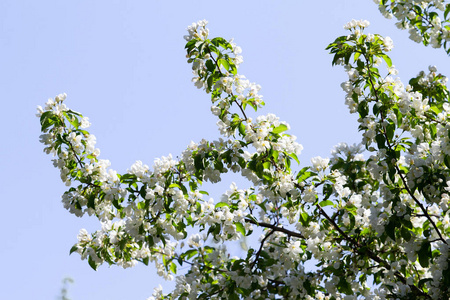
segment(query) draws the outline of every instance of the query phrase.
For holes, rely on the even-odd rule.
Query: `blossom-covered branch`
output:
[[[346,93],[345,101],[351,113],[357,113],[363,143],[359,145],[338,144],[329,158],[314,157],[310,166],[298,166],[302,147],[288,131],[291,127],[273,114],[260,115],[252,119],[249,107],[257,113],[264,105],[259,86],[238,73],[239,66],[243,61],[240,48],[233,41],[218,37],[210,38],[206,20],[190,25],[185,39],[188,62],[192,65],[194,85],[211,96],[211,112],[216,116],[220,136],[217,140],[193,142],[176,158],[170,155],[155,160],[152,168],[140,161],[135,162],[126,173],[120,174],[110,168],[110,161],[99,159],[100,151],[95,148],[96,137],[88,132],[89,120],[66,107],[64,94],[49,100],[39,113],[45,152],[55,154],[54,165],[60,169],[62,179],[70,188],[63,196],[63,204],[72,214],[95,216],[101,221],[101,229],[91,234],[82,229],[71,252],[77,252],[95,269],[105,262],[127,268],[139,263],[154,263],[160,276],[170,280],[176,275],[176,288],[168,295],[157,289],[152,297],[159,299],[387,299],[444,299],[450,296],[449,246],[450,222],[450,128],[448,120],[450,109],[446,77],[431,66],[428,74],[422,72],[407,85],[403,84],[387,53],[394,47],[391,38],[364,32],[369,22],[353,20],[344,26],[349,34],[338,38],[326,48],[334,55],[333,64],[343,65],[350,79],[341,85]],[[242,190],[234,183],[215,201],[202,187],[204,181],[219,182],[223,173],[232,172],[249,180],[251,187]],[[232,256],[227,246],[243,238],[251,241],[239,256]],[[185,265],[190,269],[180,275],[177,267]],[[313,269],[307,265],[312,259],[317,263]]]
[[[410,35],[410,39],[418,43],[422,43],[427,46],[430,45],[434,48],[439,48],[443,47],[449,56],[450,54],[450,21],[448,17],[450,12],[450,3],[443,0],[373,0],[378,5],[381,12],[385,17],[390,19],[394,16],[398,21],[395,25],[401,29],[407,29]]]

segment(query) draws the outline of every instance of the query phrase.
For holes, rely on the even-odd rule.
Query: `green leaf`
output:
[[[209,229],[208,232],[208,236],[210,233],[214,236],[218,235],[220,233],[221,229],[221,225],[217,223],[213,223]]]
[[[121,206],[120,202],[122,201],[119,201],[124,199],[114,199],[112,202],[112,203],[116,209],[121,210],[122,210],[123,207]]]
[[[352,212],[348,214],[349,220],[350,218],[350,223],[347,229],[351,230],[352,229],[355,227],[356,220],[355,219],[354,212],[353,214]]]
[[[191,39],[190,41],[186,43],[185,48],[187,51],[187,53],[190,53],[191,52],[194,47],[195,49],[195,45],[197,41],[196,39]]]
[[[285,131],[289,129],[288,128],[285,124],[280,124],[280,125],[276,127],[272,130],[272,134],[273,133],[277,134]]]
[[[133,174],[127,174],[129,173],[125,174],[120,177],[120,181],[123,183],[132,183],[136,181],[137,180],[137,176]]]
[[[297,175],[297,179],[299,183],[310,177],[313,173],[309,171],[306,171],[310,168],[309,167],[305,167],[301,169]]]
[[[392,141],[392,140],[394,136],[395,129],[395,125],[391,123],[389,123],[386,127],[386,133],[388,140]]]
[[[52,111],[47,111],[45,112],[41,115],[40,120],[41,125],[43,125],[43,124],[46,120],[50,118],[54,115]]]
[[[70,109],[65,112],[75,115],[76,115],[82,118],[83,117],[81,113],[74,111]]]
[[[212,44],[218,47],[220,46],[224,48],[225,49],[230,49],[232,48],[229,42],[224,39],[225,38],[219,37],[215,37],[217,38],[213,38],[211,41]]]
[[[338,291],[345,294],[349,295],[353,295],[353,291],[350,283],[346,281],[345,277],[344,276],[340,276],[339,282],[337,285]]]
[[[212,60],[207,60],[205,64],[208,71],[210,72],[214,72],[215,68],[215,66]]]
[[[446,269],[442,271],[443,282],[445,286],[449,286],[450,284],[450,268],[447,267]],[[430,277],[430,281],[432,280]]]
[[[215,205],[216,210],[218,208],[227,206],[227,207],[231,206],[227,203],[224,202],[220,202]]]
[[[436,125],[434,124],[430,124],[429,129],[430,129],[431,137],[434,138],[436,137],[437,129],[436,130]]]
[[[304,212],[300,214],[300,220],[301,224],[305,227],[307,227],[309,222],[310,216],[305,212]]]
[[[368,105],[366,101],[363,101],[359,103],[358,108],[357,110],[360,115],[361,119],[362,118],[366,117],[369,112],[369,110]]]
[[[417,254],[418,254],[418,256],[419,262],[422,267],[427,268],[429,265],[429,261],[431,257],[432,254],[431,249],[431,243],[427,241],[425,241],[421,246],[421,247]]]
[[[81,123],[78,118],[71,114],[69,114],[65,112],[63,112],[63,114],[71,125],[76,129],[78,129]]]
[[[90,208],[95,209],[95,195],[96,194],[92,193],[88,195],[87,199],[88,201],[87,206]]]
[[[251,214],[247,214],[246,217],[253,221],[256,225],[257,224],[259,223],[257,219],[252,215]]]
[[[402,225],[409,229],[413,229],[413,225],[411,221],[409,220],[403,219],[402,217],[401,221]]]
[[[42,132],[46,132],[48,128],[54,125],[61,125],[62,123],[61,119],[51,111],[47,111],[42,114],[40,120],[41,126],[41,130]]]
[[[439,16],[438,13],[434,12],[429,12],[429,19],[433,20],[435,18]]]
[[[88,258],[88,264],[90,265],[92,269],[96,271],[98,266],[97,265],[93,259],[92,259],[90,255]]]
[[[388,236],[394,241],[396,240],[395,234],[395,230],[397,226],[397,222],[396,221],[391,219],[387,225],[385,227],[385,231]]]
[[[411,238],[412,236],[410,232],[406,227],[402,227],[401,230],[401,235],[404,240],[408,242]]]
[[[188,260],[194,256],[198,254],[198,250],[194,249],[192,249],[187,251],[181,256],[186,260]]]
[[[292,158],[298,163],[296,164],[300,164],[300,162],[296,154],[294,153],[289,153],[288,155]]]
[[[311,282],[309,280],[305,280],[303,283],[303,286],[309,295],[310,294],[313,292],[313,287],[312,289]]]
[[[140,210],[144,210],[146,205],[145,202],[140,202],[137,204],[137,208]]]
[[[383,134],[377,134],[375,138],[379,149],[383,149],[386,148],[385,143],[385,138]]]
[[[444,19],[447,19],[447,17],[450,12],[450,3],[449,3],[447,4],[446,5],[446,6],[444,14]]]
[[[177,273],[177,267],[175,263],[173,261],[170,265],[170,271],[175,274]]]
[[[378,116],[380,109],[381,105],[382,104],[378,102],[373,105],[373,110],[372,108],[374,115]]]
[[[179,184],[175,183],[173,183],[169,185],[169,188],[172,188],[177,187],[181,189]]]
[[[229,62],[225,59],[222,58],[217,61],[217,62],[219,66],[223,66],[227,72],[228,71],[230,70],[230,66]]]
[[[147,267],[149,263],[149,257],[148,256],[142,259],[144,260],[142,261]]]
[[[220,51],[217,49],[217,47],[212,44],[209,44],[208,49],[213,52],[217,54],[217,55],[221,55]]]
[[[333,192],[333,186],[329,184],[325,184],[323,187],[323,195],[324,197],[322,202],[324,202],[324,201],[329,199]],[[328,203],[327,205],[329,205]]]
[[[389,56],[385,54],[381,54],[380,56],[386,63],[389,68],[392,66],[392,62]]]
[[[236,227],[236,231],[240,233],[244,236],[246,235],[245,229],[243,224],[239,222],[235,222],[237,223],[234,223]]]
[[[329,206],[331,205],[335,205],[334,204],[331,200],[324,200],[326,201],[322,201],[318,204],[322,207]]]
[[[229,70],[233,75],[237,75],[237,69],[236,65],[232,62],[231,61],[229,62],[230,66],[230,70]]]
[[[449,167],[450,169],[450,156],[446,155],[444,157],[444,163],[448,169]]]
[[[431,278],[423,278],[425,279],[421,279],[418,284],[418,286],[421,290],[424,287],[425,283],[433,281],[433,279]]]
[[[230,293],[227,298],[230,300],[238,300],[240,299],[239,295],[233,292],[234,293]]]
[[[436,113],[437,114],[438,114],[442,111],[435,105],[431,105],[430,108],[430,110]]]
[[[240,122],[238,127],[239,133],[243,136],[245,136],[246,135],[245,130],[245,124],[244,126],[243,122]]]
[[[197,171],[198,170],[204,170],[205,168],[203,163],[203,159],[201,155],[202,154],[197,154],[194,158],[194,165]]]
[[[223,163],[221,160],[217,160],[215,161],[214,162],[214,168],[219,171],[222,172],[223,172],[224,168]]]
[[[77,251],[78,250],[78,246],[76,244],[73,246],[72,247],[70,250],[70,253],[68,254],[72,254],[72,253]]]

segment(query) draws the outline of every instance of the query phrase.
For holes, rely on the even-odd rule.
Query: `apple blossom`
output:
[[[211,37],[205,20],[189,25],[185,38],[188,62],[192,64],[193,84],[211,96],[211,112],[215,116],[221,137],[213,141],[191,142],[176,159],[171,155],[155,159],[153,167],[137,160],[123,175],[112,169],[109,160],[99,159],[100,151],[95,148],[96,138],[87,131],[91,121],[65,106],[66,94],[59,95],[38,109],[45,152],[55,156],[54,162],[64,183],[70,187],[62,197],[64,207],[77,216],[90,215],[99,219],[102,228],[92,233],[82,229],[70,253],[77,252],[94,270],[104,263],[129,268],[139,263],[155,265],[158,275],[168,280],[176,279],[175,289],[166,296],[158,286],[151,299],[447,299],[450,295],[449,247],[450,243],[450,173],[450,135],[447,78],[433,66],[404,85],[386,53],[394,48],[391,38],[365,32],[370,22],[353,20],[343,27],[350,33],[338,38],[326,48],[334,55],[332,63],[344,66],[349,78],[342,86],[350,113],[359,113],[358,124],[362,137],[359,145],[338,144],[332,151],[330,158],[314,157],[310,166],[301,166],[298,158],[303,148],[289,132],[290,126],[272,113],[250,118],[245,110],[250,107],[257,112],[264,106],[259,86],[238,73],[242,49],[232,41]],[[245,189],[233,183],[220,199],[204,198],[203,182],[217,183],[230,170],[248,179],[253,186]],[[390,1],[377,1],[385,15],[411,21],[419,15],[410,4],[417,1],[391,1],[390,9],[384,4]],[[430,21],[432,34],[429,41],[434,47],[445,38],[445,22],[434,16]],[[256,244],[246,246],[242,256],[232,256],[227,247],[231,242],[259,235]],[[434,1],[427,6],[443,10],[443,1]],[[188,270],[179,275],[178,266],[187,266]],[[307,267],[312,260],[316,267]]]

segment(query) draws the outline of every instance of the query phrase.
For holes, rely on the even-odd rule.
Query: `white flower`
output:
[[[383,41],[384,45],[384,50],[386,51],[390,51],[392,50],[394,46],[393,44],[393,40],[389,37],[385,37]]]
[[[90,124],[89,119],[88,117],[83,117],[81,121],[80,127],[81,129],[85,129],[91,126],[91,122]]]
[[[77,236],[78,241],[81,242],[88,242],[92,240],[90,239],[92,239],[90,235],[87,231],[86,229],[81,229],[79,232],[79,234]]]
[[[41,116],[44,112],[43,108],[39,105],[37,107],[37,111],[36,116],[40,118]]]
[[[306,188],[304,192],[304,201],[307,202],[311,203],[315,202],[316,198],[316,194],[317,194],[313,186],[311,185],[307,187]]]
[[[201,246],[203,240],[200,234],[193,234],[195,235],[191,235],[188,240],[188,246],[192,248],[197,248]]]
[[[389,74],[394,75],[398,75],[398,70],[394,68],[396,67],[393,65],[388,69]]]
[[[349,77],[349,80],[353,82],[356,81],[359,75],[359,73],[356,69],[352,69],[347,72],[347,73]]]
[[[127,172],[131,174],[133,174],[137,176],[137,178],[142,180],[143,178],[148,176],[147,173],[149,168],[148,166],[143,164],[142,161],[136,161],[130,168]]]
[[[328,158],[323,158],[319,156],[313,158],[311,158],[312,168],[313,172],[317,172],[323,171],[327,168],[330,161],[330,159]]]
[[[162,299],[163,294],[162,291],[162,286],[160,285],[157,286],[159,287],[154,288],[154,291],[151,297],[150,297],[145,300],[157,300]]]
[[[369,26],[370,24],[370,22],[366,20],[354,20],[354,19],[344,25],[344,29],[345,29],[349,30],[354,29],[358,27],[362,29]]]

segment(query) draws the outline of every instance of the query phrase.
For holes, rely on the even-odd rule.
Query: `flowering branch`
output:
[[[62,179],[70,188],[63,195],[64,207],[77,216],[90,215],[99,219],[102,228],[92,233],[81,230],[70,252],[77,252],[94,269],[105,263],[128,268],[140,263],[154,263],[159,276],[170,280],[177,276],[176,288],[165,296],[159,288],[152,296],[158,299],[210,298],[227,299],[341,299],[349,297],[356,299],[445,299],[449,298],[450,271],[449,264],[450,206],[449,93],[446,85],[447,79],[431,66],[429,74],[421,73],[406,86],[395,76],[398,72],[387,54],[394,46],[390,38],[363,32],[369,22],[353,20],[343,27],[351,33],[337,39],[326,48],[334,55],[333,64],[344,65],[349,77],[342,85],[350,112],[359,114],[359,128],[362,133],[362,144],[350,146],[343,142],[335,147],[330,158],[314,157],[310,165],[295,170],[302,147],[288,131],[291,127],[273,114],[261,115],[253,119],[245,111],[249,105],[256,111],[264,106],[259,86],[238,73],[241,49],[235,44],[220,37],[210,38],[206,20],[189,25],[186,47],[188,61],[192,66],[195,87],[204,89],[211,97],[211,111],[218,119],[217,124],[221,137],[213,141],[192,142],[175,160],[171,155],[156,159],[152,168],[138,160],[122,175],[110,168],[110,161],[98,158],[101,151],[95,148],[96,138],[86,130],[90,124],[87,118],[65,107],[65,94],[59,95],[38,109],[45,152],[55,155],[54,165],[60,169]],[[239,189],[235,183],[216,201],[201,189],[204,182],[218,183],[223,174],[232,171],[252,183],[248,189]],[[255,227],[264,233],[257,248],[246,247],[241,256],[232,256],[227,247],[230,243],[254,234]],[[190,269],[181,274],[176,268],[186,263]],[[379,67],[384,61],[388,73],[383,77]],[[364,159],[363,146],[373,155]],[[310,269],[306,263],[316,260],[316,268]],[[436,18],[429,13],[430,21],[437,26]],[[230,112],[233,105],[238,105],[238,113]],[[366,284],[373,277],[372,289]]]

